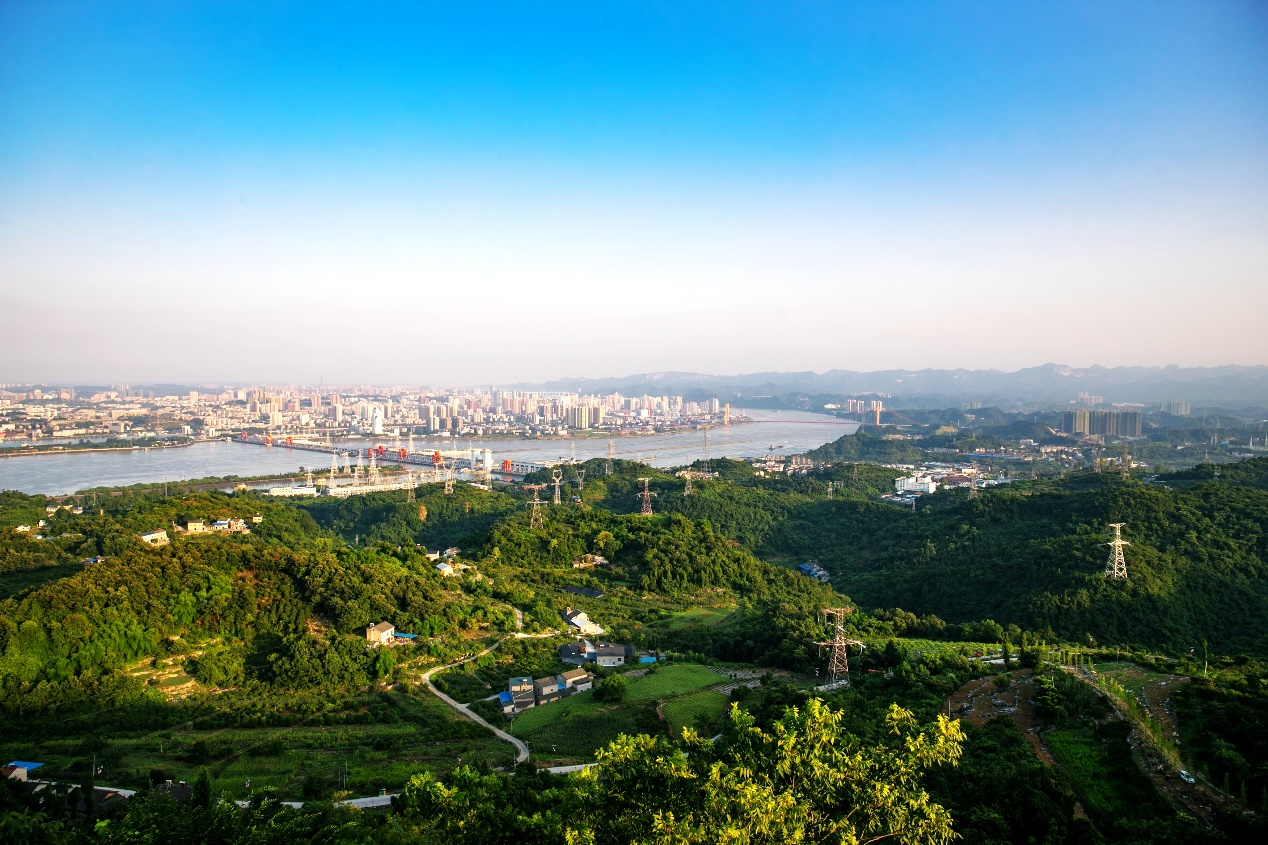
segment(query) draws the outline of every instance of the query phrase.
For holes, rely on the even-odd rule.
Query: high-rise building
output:
[[[1065,433],[1091,435],[1133,437],[1140,437],[1142,432],[1142,415],[1137,411],[1116,412],[1118,411],[1075,410],[1063,412],[1060,429]]]

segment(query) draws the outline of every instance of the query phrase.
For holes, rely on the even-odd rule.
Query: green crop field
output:
[[[702,718],[711,723],[727,711],[729,700],[725,695],[716,691],[706,689],[666,702],[662,707],[662,712],[670,723],[671,731],[675,736],[679,735],[684,727],[699,727]]]
[[[723,678],[711,669],[695,664],[672,664],[629,683],[627,701],[634,702],[665,698],[682,695],[710,685],[722,682]]]
[[[581,714],[599,709],[601,705],[594,700],[592,690],[572,695],[559,701],[530,709],[514,718],[510,732],[517,736],[527,735],[570,714]]]
[[[433,698],[391,695],[398,721],[374,724],[322,724],[320,718],[285,727],[238,727],[202,730],[184,725],[161,731],[138,730],[134,736],[118,735],[97,747],[97,762],[106,768],[97,781],[119,787],[140,788],[153,777],[193,782],[203,765],[210,771],[214,794],[233,799],[248,798],[246,783],[249,778],[252,790],[276,788],[285,800],[302,800],[302,783],[313,775],[323,784],[326,795],[343,785],[357,796],[401,788],[412,775],[426,769],[444,773],[455,767],[460,756],[466,762],[488,761],[492,766],[508,766],[513,760],[513,749],[473,723],[458,719],[451,709]],[[62,736],[33,736],[0,749],[8,758],[35,759],[45,763],[48,776],[75,782],[83,776],[78,767],[84,756],[83,738],[69,734]]]
[[[725,607],[696,607],[674,615],[663,623],[666,630],[675,631],[696,625],[705,626],[712,626],[722,622],[735,611],[734,607],[729,606]]]
[[[700,689],[723,680],[721,676],[706,667],[694,664],[673,664],[631,681],[628,686],[626,699],[618,703],[597,702],[590,691],[577,694],[556,702],[533,708],[516,717],[510,732],[526,740],[536,756],[564,760],[591,760],[595,750],[615,740],[620,734],[655,733],[665,731],[666,725],[656,714],[654,701],[668,699],[663,709],[671,728],[676,731],[683,725],[694,724],[702,713],[714,718],[725,710],[727,698],[719,693]]]

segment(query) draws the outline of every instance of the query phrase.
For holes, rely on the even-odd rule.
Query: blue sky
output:
[[[712,371],[953,366],[1014,368],[1036,364],[1268,363],[1256,309],[1268,310],[1268,8],[1261,3],[494,3],[406,4],[9,2],[0,6],[0,297],[11,327],[0,340],[0,380],[309,379],[451,383],[678,369]]]

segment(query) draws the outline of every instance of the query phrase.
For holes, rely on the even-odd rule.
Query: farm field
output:
[[[726,705],[726,696],[703,688],[724,681],[723,677],[706,667],[695,664],[673,664],[629,682],[625,701],[609,703],[596,701],[592,691],[583,692],[553,703],[533,708],[515,717],[510,732],[529,743],[535,757],[564,762],[585,762],[592,759],[593,753],[622,734],[649,733],[662,735],[670,728],[676,731],[683,725],[693,724],[699,713],[721,714]],[[668,724],[656,713],[656,702],[661,700]]]
[[[713,723],[728,710],[729,698],[716,690],[705,689],[666,702],[662,707],[662,712],[670,724],[671,733],[677,737],[685,727],[700,727],[702,723]]]
[[[711,626],[720,624],[736,611],[735,606],[724,606],[722,607],[695,607],[673,616],[662,623],[665,630],[672,631],[678,631],[695,625],[704,626]]]
[[[709,668],[695,664],[672,664],[644,676],[629,684],[626,701],[635,702],[666,698],[682,695],[707,686],[722,682],[724,678]]]
[[[336,789],[345,788],[354,795],[370,795],[381,789],[396,790],[421,769],[444,773],[456,767],[458,756],[465,762],[487,761],[492,766],[506,766],[513,761],[513,749],[476,724],[458,719],[450,708],[430,697],[420,698],[393,693],[384,695],[393,716],[386,722],[363,724],[323,724],[321,716],[288,727],[237,727],[201,730],[186,724],[156,731],[141,729],[134,735],[116,735],[95,744],[96,760],[105,769],[96,782],[122,788],[138,788],[155,779],[193,782],[204,765],[211,773],[213,794],[235,800],[250,797],[246,784],[249,778],[252,790],[275,788],[282,799],[328,798]],[[34,759],[45,763],[44,776],[76,782],[83,779],[84,737],[71,734],[63,736],[38,736],[0,743],[0,754],[10,755],[5,759]]]

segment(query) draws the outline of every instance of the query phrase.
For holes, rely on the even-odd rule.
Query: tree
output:
[[[722,741],[703,740],[688,728],[680,745],[647,736],[623,736],[596,755],[599,765],[574,776],[581,799],[580,827],[570,832],[572,842],[623,842],[685,845],[722,842],[752,844],[794,842],[870,843],[888,840],[906,845],[950,843],[954,835],[950,813],[932,801],[922,785],[922,776],[931,767],[956,764],[964,737],[956,723],[939,716],[935,724],[921,731],[911,713],[893,705],[886,718],[887,734],[881,742],[866,744],[842,730],[842,713],[832,711],[818,699],[811,699],[803,709],[789,708],[769,733],[757,727],[753,716],[734,706]]]
[[[595,691],[594,698],[599,701],[616,702],[624,700],[627,694],[627,683],[624,675],[616,674],[604,679]]]
[[[207,768],[204,766],[200,768],[198,776],[193,786],[193,791],[190,799],[192,804],[196,807],[205,809],[209,809],[211,805],[211,782],[209,772]]]

